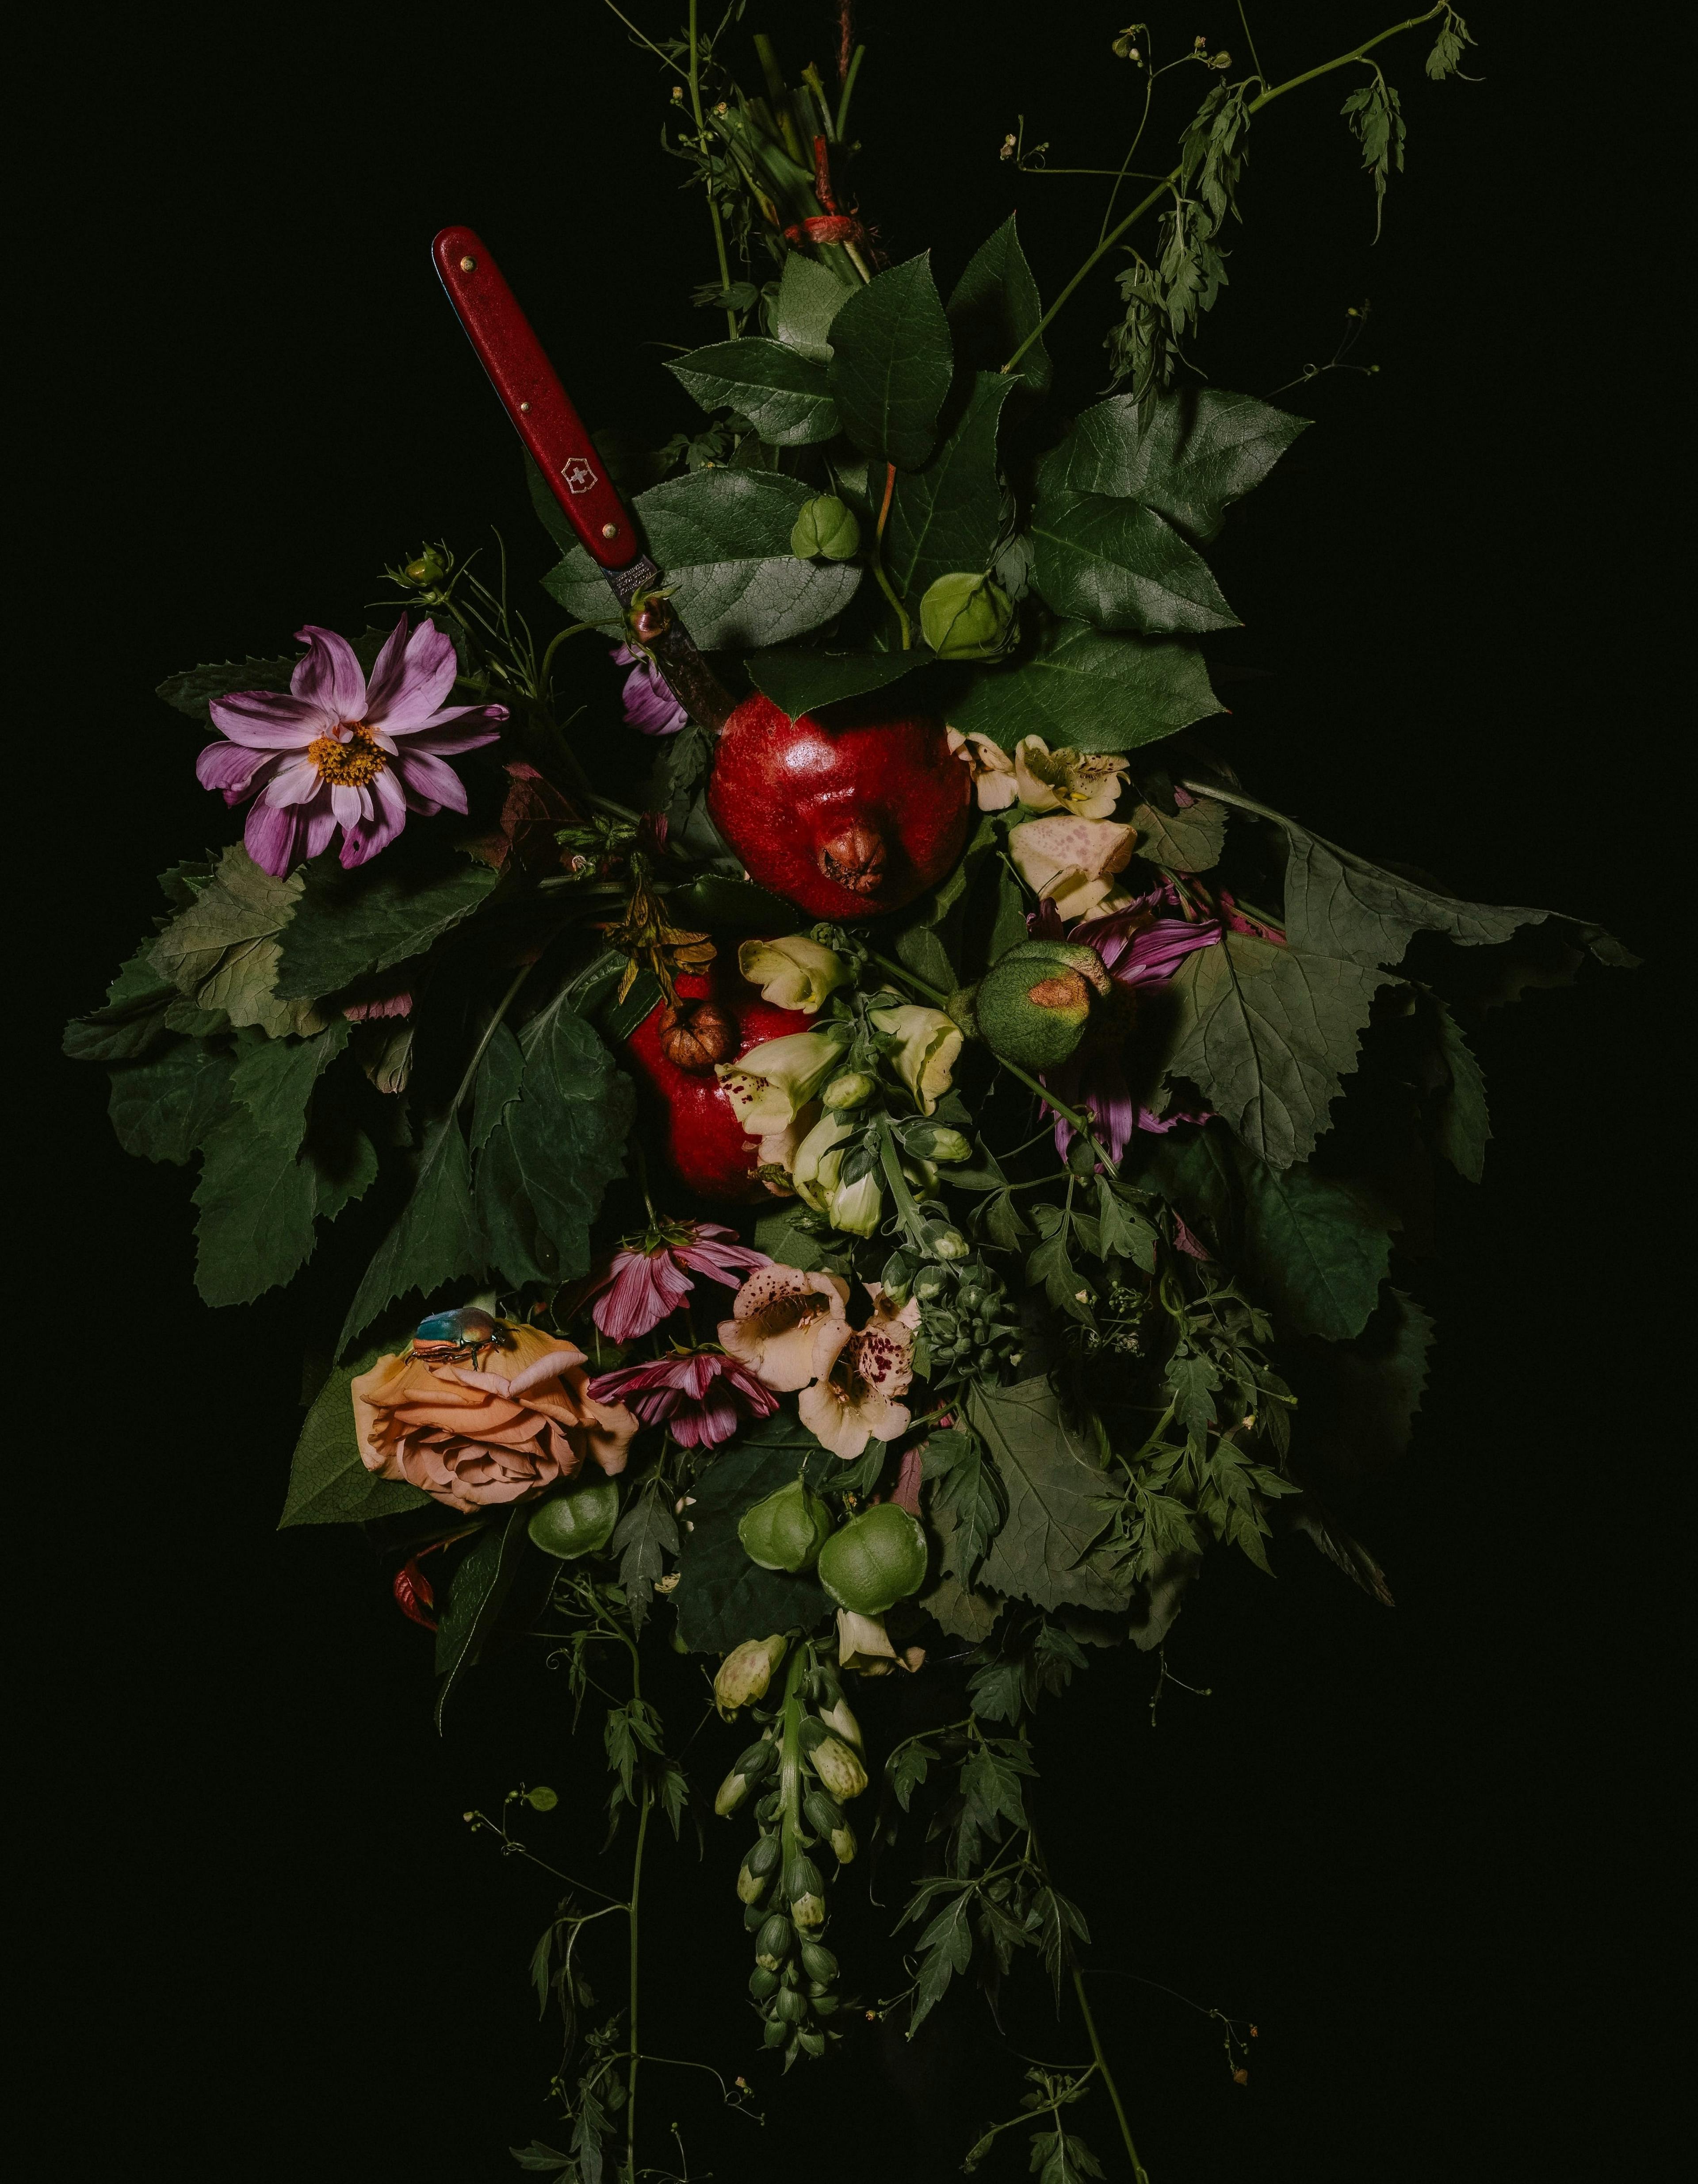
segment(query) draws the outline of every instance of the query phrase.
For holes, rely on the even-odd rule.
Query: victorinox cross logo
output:
[[[598,483],[598,475],[587,460],[580,455],[573,455],[561,467],[561,476],[569,491],[575,495],[588,491]]]

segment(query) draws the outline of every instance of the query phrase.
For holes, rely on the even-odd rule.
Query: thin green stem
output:
[[[1238,11],[1253,67],[1257,75],[1266,81],[1248,20],[1244,0],[1239,0]]]
[[[637,2184],[636,2148],[638,2071],[641,2058],[638,2042],[639,1960],[639,1897],[646,1834],[652,1803],[652,1797],[645,1782],[640,1808],[629,1908],[629,2057],[626,2108],[627,2153],[626,2167],[627,2184]]]
[[[890,464],[888,469],[888,477],[876,529],[872,558],[873,572],[880,588],[896,613],[901,633],[901,648],[905,652],[912,649],[911,625],[902,602],[890,582],[882,564],[882,540],[893,499],[896,475],[895,465]]]
[[[698,25],[699,0],[689,0],[688,82],[699,148],[705,163],[708,138],[700,93]],[[704,184],[721,279],[721,294],[728,294],[731,286],[730,270],[721,215],[713,195],[711,173],[704,171]],[[736,315],[727,303],[726,315],[729,339],[738,338],[738,328]]]
[[[1028,348],[1037,343],[1066,302],[1116,242],[1170,190],[1177,188],[1184,173],[1183,164],[1177,166],[1100,241],[999,370],[1005,375],[1014,370]],[[1244,109],[1247,117],[1300,86],[1363,58],[1372,49],[1390,38],[1431,20],[1443,12],[1447,0],[1438,0],[1438,3],[1422,14],[1406,19],[1338,57],[1266,90]]]
[[[1148,2174],[1138,2156],[1130,2131],[1127,2113],[1118,2088],[1106,2059],[1078,1968],[1074,1966],[1071,1980],[1091,2044],[1095,2064],[1108,2092],[1127,2156],[1131,2162],[1137,2184],[1150,2184]]]
[[[836,134],[838,141],[845,141],[850,103],[866,49],[864,45],[857,45],[853,53],[843,86],[835,121]]]

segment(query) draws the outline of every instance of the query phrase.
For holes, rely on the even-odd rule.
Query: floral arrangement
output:
[[[1429,77],[1459,74],[1468,32],[1445,3],[1280,82],[1204,39],[1162,61],[1142,25],[1112,41],[1143,112],[1094,247],[1046,309],[1010,219],[942,295],[925,255],[892,264],[853,195],[851,113],[861,58],[845,6],[835,90],[743,31],[741,0],[710,34],[693,4],[677,38],[632,35],[667,78],[666,144],[704,202],[725,337],[671,363],[704,421],[616,466],[662,582],[618,599],[535,463],[531,497],[562,554],[543,586],[563,622],[550,636],[444,543],[391,568],[392,621],[351,638],[309,623],[288,655],[191,668],[159,694],[204,733],[197,774],[242,820],[242,838],[162,874],[163,912],[67,1048],[112,1070],[112,1124],[130,1151],[198,1168],[198,1282],[209,1305],[239,1305],[298,1275],[328,1223],[364,1223],[371,1247],[299,1439],[282,1522],[361,1526],[408,1617],[434,1633],[439,1719],[474,1698],[477,1664],[511,1643],[537,1642],[603,1707],[614,1831],[632,1822],[634,1863],[615,1899],[567,1889],[532,1966],[564,2028],[560,2137],[515,2151],[524,2170],[581,2180],[643,2174],[637,1920],[651,1822],[707,1806],[740,1834],[752,2039],[784,2067],[822,2056],[866,2014],[918,2027],[958,1978],[996,1984],[1025,1958],[1077,2003],[1091,2053],[1073,2070],[1034,2069],[1019,2114],[988,2129],[969,2169],[1023,2122],[1045,2184],[1105,2173],[1071,2111],[1098,2088],[1133,2175],[1146,2175],[1078,1968],[1088,1917],[1059,1890],[1036,1832],[1037,1714],[1100,1646],[1159,1650],[1205,1556],[1235,1550],[1261,1568],[1301,1535],[1379,1601],[1391,1596],[1350,1504],[1409,1443],[1434,1327],[1406,1281],[1441,1163],[1478,1181],[1489,1131],[1469,1013],[1626,954],[1599,928],[1551,911],[1466,902],[1417,871],[1373,866],[1252,794],[1209,741],[1208,636],[1234,623],[1204,550],[1306,426],[1297,414],[1199,381],[1185,348],[1220,291],[1252,121],[1270,103],[1337,71],[1377,199],[1404,157],[1404,120],[1377,49],[1424,24]],[[860,1832],[910,1846],[917,1872],[886,1963],[841,1963],[829,1930]],[[611,651],[606,709],[656,751],[642,809],[597,785],[597,725],[559,717],[553,664],[574,638]],[[1063,305],[1120,252],[1110,391],[1072,417],[1056,414],[1047,343]],[[699,1782],[643,1682],[648,1661],[690,1654],[714,1709]],[[1172,170],[1122,213],[1138,148],[1183,86],[1200,93]],[[583,1971],[610,1903],[629,1927],[629,1988],[596,2005]],[[935,1693],[918,1733],[885,1733],[880,1679]],[[722,713],[676,666],[682,633],[730,690]],[[1014,133],[1001,156],[1037,173],[1046,153]]]

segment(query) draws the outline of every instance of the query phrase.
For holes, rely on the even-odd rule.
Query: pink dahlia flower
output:
[[[377,657],[369,682],[348,642],[331,631],[309,625],[296,634],[310,649],[292,672],[290,694],[239,691],[210,701],[211,718],[225,738],[203,749],[195,768],[202,785],[221,792],[231,807],[253,797],[245,828],[246,849],[256,865],[283,878],[300,859],[320,854],[340,827],[342,866],[354,867],[377,854],[402,831],[408,812],[466,811],[465,789],[444,757],[490,743],[509,714],[498,705],[443,706],[458,671],[453,644],[428,618],[409,632],[404,614]]]
[[[621,1368],[600,1376],[590,1384],[593,1401],[614,1406],[628,1403],[645,1424],[665,1424],[682,1446],[713,1447],[732,1438],[749,1418],[766,1418],[778,1408],[777,1397],[740,1363],[715,1351],[679,1351],[653,1362]]]
[[[615,665],[632,668],[622,689],[623,716],[626,722],[648,735],[667,735],[677,733],[688,723],[688,716],[652,659],[622,644],[610,654]]]
[[[594,1279],[587,1294],[597,1298],[591,1317],[599,1331],[612,1340],[627,1342],[651,1332],[682,1304],[695,1288],[685,1269],[688,1268],[732,1289],[739,1286],[747,1273],[770,1266],[768,1256],[739,1242],[733,1230],[715,1223],[690,1222],[661,1226],[633,1244],[627,1243]]]

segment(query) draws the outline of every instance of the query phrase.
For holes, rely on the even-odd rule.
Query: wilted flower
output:
[[[878,1284],[866,1286],[874,1303],[874,1317],[862,1330],[853,1331],[845,1324],[821,1329],[815,1357],[822,1378],[800,1393],[799,1406],[801,1418],[824,1446],[845,1461],[861,1456],[870,1439],[893,1440],[908,1428],[911,1414],[894,1398],[906,1391],[912,1380],[912,1344],[921,1312],[918,1301],[911,1298],[899,1309],[891,1303]]]
[[[652,1362],[618,1368],[591,1382],[590,1391],[598,1402],[628,1403],[644,1424],[665,1424],[682,1446],[714,1447],[732,1438],[750,1418],[767,1418],[777,1408],[777,1397],[742,1364],[713,1350],[680,1351]]]
[[[1124,756],[1104,753],[1084,753],[1067,747],[1052,753],[1043,738],[1034,735],[1020,739],[1012,760],[1015,783],[1022,805],[1037,811],[1063,810],[1087,821],[1109,819],[1117,803],[1128,763]]]
[[[1063,919],[1081,917],[1104,902],[1112,891],[1112,875],[1122,870],[1132,855],[1136,832],[1129,826],[1056,815],[1027,822],[1014,827],[1008,837],[1009,853],[1023,878],[1043,900],[1053,901]]]
[[[714,1685],[715,1704],[721,1713],[727,1716],[763,1697],[775,1673],[785,1657],[788,1642],[784,1635],[775,1634],[766,1638],[743,1641],[725,1658],[715,1676]]]
[[[615,665],[631,667],[621,693],[625,722],[649,735],[668,735],[677,733],[688,723],[688,713],[679,703],[652,657],[621,644],[610,654]]]
[[[938,1098],[950,1087],[954,1063],[963,1045],[963,1034],[952,1018],[938,1009],[912,1004],[872,1011],[871,1019],[877,1028],[902,1042],[892,1059],[894,1068],[912,1093],[923,1115],[933,1112]]]
[[[749,1136],[761,1138],[783,1130],[814,1097],[837,1067],[851,1034],[847,1025],[832,1029],[788,1034],[755,1046],[734,1062],[715,1065],[727,1097]]]
[[[592,1316],[598,1329],[610,1340],[626,1343],[650,1332],[686,1301],[694,1286],[685,1270],[692,1269],[727,1286],[736,1287],[749,1270],[771,1266],[767,1256],[740,1243],[733,1230],[715,1223],[688,1222],[660,1223],[643,1236],[627,1240],[581,1297],[596,1297]]]
[[[836,952],[801,934],[794,934],[774,940],[753,939],[742,944],[738,958],[743,979],[760,988],[763,1000],[776,1007],[808,1014],[816,1012],[830,993],[849,978],[849,968]]]
[[[840,1277],[822,1272],[805,1272],[778,1263],[769,1263],[743,1283],[734,1302],[732,1318],[719,1324],[719,1340],[728,1355],[741,1362],[769,1388],[785,1393],[803,1388],[830,1366],[814,1362],[822,1329],[846,1320],[849,1287]]]
[[[202,786],[221,792],[230,807],[254,798],[245,827],[245,848],[257,866],[283,878],[301,858],[318,855],[341,828],[342,866],[360,866],[400,833],[409,812],[467,811],[466,790],[444,758],[491,743],[509,713],[499,705],[443,706],[458,672],[454,645],[427,617],[409,631],[404,613],[377,656],[369,682],[349,643],[334,632],[309,624],[296,634],[309,649],[292,672],[290,694],[261,690],[231,693],[210,700],[210,717],[224,738],[203,748],[195,766]]]
[[[925,1649],[911,1645],[898,1654],[893,1646],[881,1617],[865,1616],[844,1608],[838,1609],[838,1668],[868,1675],[885,1674],[900,1667],[914,1672],[924,1663]]]
[[[952,727],[946,730],[949,750],[968,767],[978,808],[986,811],[1006,809],[1016,802],[1018,793],[1014,776],[1014,760],[991,738],[977,733],[965,733]]]

